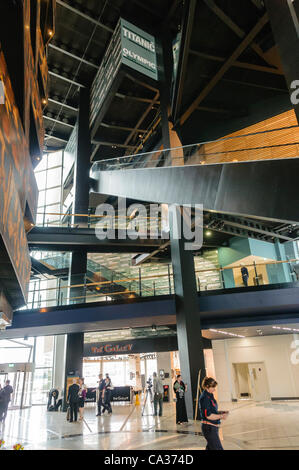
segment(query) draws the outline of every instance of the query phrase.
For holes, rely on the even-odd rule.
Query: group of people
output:
[[[84,378],[79,378],[79,384],[77,384],[77,379],[74,378],[73,381],[68,390],[67,397],[67,402],[69,405],[67,416],[69,422],[77,422],[78,418],[78,409],[79,411],[79,421],[83,420],[84,416],[84,404],[87,392],[87,388],[84,382]]]
[[[96,416],[100,416],[106,412],[104,411],[107,411],[109,416],[111,416],[112,412],[111,403],[111,399],[113,387],[111,379],[108,373],[105,374],[105,379],[103,378],[103,374],[99,374],[98,379],[99,377],[98,384],[98,391],[97,408],[97,412]]]
[[[4,422],[6,418],[7,414],[8,407],[11,400],[11,396],[13,392],[13,388],[10,384],[10,380],[6,380],[5,384],[3,388],[2,388],[0,384],[0,422]]]
[[[202,383],[202,387],[203,391],[199,399],[199,409],[203,435],[207,442],[206,450],[222,450],[223,448],[219,436],[219,428],[222,420],[226,419],[228,415],[228,411],[219,411],[217,402],[214,396],[217,384],[216,380],[211,377],[205,377]],[[75,378],[68,390],[67,400],[69,404],[69,422],[77,422],[77,414],[79,408],[79,420],[83,420],[84,405],[87,389],[84,383],[84,379],[80,377],[78,385]],[[103,374],[99,374],[98,379],[97,416],[101,416],[107,411],[109,416],[112,414],[111,401],[111,396],[113,388],[111,380],[107,372],[104,379]],[[183,381],[181,375],[178,375],[173,385],[173,390],[176,397],[176,423],[180,425],[188,421],[185,399],[185,395],[187,391],[187,386]],[[153,376],[153,392],[154,416],[162,416],[163,410],[163,383],[160,377],[154,371]],[[3,390],[7,389],[4,395],[8,397],[13,392],[8,380]],[[4,410],[0,416],[6,415],[8,405],[9,401],[5,400],[6,408],[1,408],[1,400],[0,403],[0,410]],[[0,401],[1,399],[1,391],[0,392]]]

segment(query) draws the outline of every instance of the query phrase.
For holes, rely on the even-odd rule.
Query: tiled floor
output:
[[[152,415],[141,416],[141,408],[130,405],[118,405],[113,406],[113,416],[106,416],[96,417],[94,405],[88,405],[85,409],[85,421],[81,423],[70,423],[66,421],[66,414],[59,412],[47,412],[45,407],[37,406],[23,410],[9,410],[5,425],[0,428],[0,438],[4,439],[6,449],[18,442],[22,443],[26,449],[39,449],[60,450],[64,449],[141,450],[178,450],[205,449],[205,440],[200,434],[200,423],[191,421],[187,424],[179,426],[175,425],[175,404],[164,404],[164,417],[155,419]],[[299,401],[254,403],[249,401],[234,403],[222,403],[221,408],[230,410],[229,418],[224,423],[222,427],[224,448],[233,450],[252,449],[299,449]]]

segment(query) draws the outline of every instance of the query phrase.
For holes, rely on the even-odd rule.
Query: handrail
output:
[[[51,287],[44,289],[39,289],[38,292],[56,290],[60,289],[75,288],[79,288],[83,287],[86,288],[100,286],[105,286],[111,284],[120,284],[125,282],[129,283],[135,281],[139,281],[139,277],[133,277],[131,278],[115,279],[112,281],[99,281],[90,283],[86,283],[74,284],[57,287]],[[277,265],[285,263],[290,263],[299,262],[299,259],[295,258],[294,259],[264,262],[260,263],[254,263],[252,264],[244,263],[244,266],[249,267],[257,267],[271,265]],[[243,267],[243,264],[239,264],[241,265],[231,266],[210,268],[202,270],[195,270],[195,273],[204,273],[214,271],[219,272],[230,269],[234,269]],[[142,276],[142,281],[146,280],[157,279],[164,277],[168,278],[168,273],[163,274],[158,274]],[[74,278],[77,276],[84,276],[85,273],[80,273],[72,276]],[[173,279],[173,272],[169,274]],[[29,290],[29,292],[34,292],[34,290]],[[47,280],[43,281],[46,282]]]
[[[97,165],[104,165],[106,166],[114,162],[119,166],[122,166],[121,160],[128,159],[130,165],[138,156],[138,158],[146,156],[152,156],[156,154],[161,154],[169,152],[173,152],[179,150],[183,151],[193,147],[199,147],[203,145],[211,144],[215,144],[221,142],[225,142],[230,140],[239,139],[250,137],[258,135],[266,135],[270,133],[287,130],[295,128],[299,128],[299,125],[293,125],[271,129],[267,129],[262,131],[253,132],[245,134],[235,135],[221,138],[213,140],[209,140],[191,144],[186,144],[188,145],[157,150],[146,152],[142,152],[137,154],[125,155],[120,157],[116,157],[110,158],[96,162],[92,166],[91,171],[96,171]],[[293,143],[288,143],[279,145],[277,146],[297,145],[299,144],[299,142],[295,142]],[[260,149],[258,147],[250,149],[251,148],[240,149],[236,151],[255,150]],[[272,146],[266,146],[263,148],[272,148],[276,147],[276,145]],[[228,153],[228,151],[224,151],[226,152],[221,153]],[[125,163],[122,165],[127,165]]]

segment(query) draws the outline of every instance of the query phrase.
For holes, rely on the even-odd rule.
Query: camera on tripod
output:
[[[146,381],[147,385],[147,389],[150,390],[153,386],[152,380],[150,376],[147,382]]]

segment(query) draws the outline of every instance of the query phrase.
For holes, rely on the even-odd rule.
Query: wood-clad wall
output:
[[[31,266],[26,233],[35,220],[37,206],[38,190],[34,174],[33,165],[40,159],[43,150],[44,132],[42,113],[42,99],[47,99],[48,73],[46,61],[46,54],[43,37],[48,33],[40,30],[41,18],[45,29],[51,24],[51,37],[54,29],[53,18],[48,16],[50,12],[55,11],[55,0],[36,1],[22,0],[22,17],[19,10],[12,10],[8,4],[1,3],[0,14],[5,13],[5,7],[9,8],[7,18],[9,22],[9,28],[3,29],[3,45],[0,41],[0,79],[4,85],[5,99],[4,104],[0,104],[0,292],[7,300],[13,309],[23,306],[27,297]],[[15,20],[17,32],[22,35],[18,38],[23,48],[19,54],[19,63],[14,60],[15,53],[12,40],[17,33],[13,27]],[[16,91],[20,94],[20,89],[24,89],[24,99],[16,99]],[[2,22],[6,17],[2,15]],[[46,17],[41,17],[46,12]]]
[[[188,161],[188,163],[214,163],[258,160],[299,157],[299,129],[294,110],[290,110],[266,120],[245,128],[229,135],[225,136],[219,142],[208,143],[200,146],[192,157]],[[286,128],[282,130],[259,134],[255,133],[263,132],[279,128]],[[298,126],[295,128],[285,129],[290,126]],[[255,134],[254,135],[243,137],[247,134]]]

